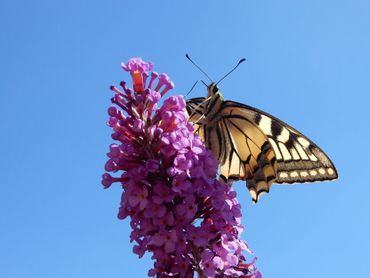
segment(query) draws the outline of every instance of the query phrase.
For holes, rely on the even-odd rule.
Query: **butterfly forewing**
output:
[[[277,163],[277,176],[276,183],[297,183],[329,180],[337,179],[337,173],[333,164],[325,153],[314,143],[301,133],[287,124],[265,112],[249,106],[231,101],[225,101],[222,110],[225,113],[235,113],[251,120],[262,130],[267,137],[275,152]]]

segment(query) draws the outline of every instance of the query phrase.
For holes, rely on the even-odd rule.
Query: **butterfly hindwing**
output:
[[[206,147],[212,150],[215,156],[220,162],[220,176],[226,181],[243,179],[247,181],[247,186],[255,203],[261,193],[268,192],[272,184],[276,177],[276,160],[274,151],[268,139],[263,132],[255,123],[244,117],[230,113],[226,114],[220,110],[221,120],[208,122],[205,124],[198,123],[204,114],[205,102],[205,98],[188,99],[187,106],[187,110],[189,115],[189,119],[194,125],[195,131],[205,143]]]
[[[245,180],[253,201],[256,202],[260,194],[268,192],[272,184],[276,177],[276,161],[274,151],[267,138],[261,130],[252,122],[240,116],[231,114],[226,115],[222,112],[222,119],[219,123],[219,131],[224,139],[222,143],[224,147],[224,156],[221,161],[220,176],[225,180],[240,179]]]

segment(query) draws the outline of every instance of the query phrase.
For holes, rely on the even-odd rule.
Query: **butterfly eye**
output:
[[[217,86],[214,86],[212,89],[213,94],[216,94],[219,90]]]

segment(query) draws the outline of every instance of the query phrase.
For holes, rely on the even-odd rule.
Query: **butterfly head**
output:
[[[216,83],[212,82],[209,86],[208,84],[208,97],[215,98],[213,97],[218,97],[222,100],[223,98],[219,89]]]

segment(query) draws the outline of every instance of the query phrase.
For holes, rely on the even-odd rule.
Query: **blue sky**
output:
[[[140,260],[131,251],[129,222],[116,219],[120,196],[120,187],[103,190],[100,181],[110,140],[110,130],[105,124],[110,97],[109,85],[130,77],[120,69],[120,62],[134,56],[140,56],[155,63],[157,71],[168,73],[176,84],[173,94],[185,94],[196,80],[205,77],[184,58],[186,52],[216,80],[223,76],[240,58],[245,57],[248,61],[220,84],[225,99],[230,99],[260,108],[288,122],[317,143],[333,160],[339,172],[340,179],[334,182],[298,185],[274,185],[269,195],[262,197],[258,205],[253,205],[243,182],[235,183],[243,209],[244,237],[258,257],[258,267],[266,277],[364,277],[368,275],[368,251],[370,247],[370,206],[368,109],[370,101],[370,1],[292,1],[144,1],[31,1],[1,0],[0,12],[0,119],[2,134],[0,138],[0,167],[2,176],[0,190],[0,278],[47,277],[145,277],[152,263],[148,256]],[[206,93],[203,86],[197,86],[190,97],[202,96]]]

